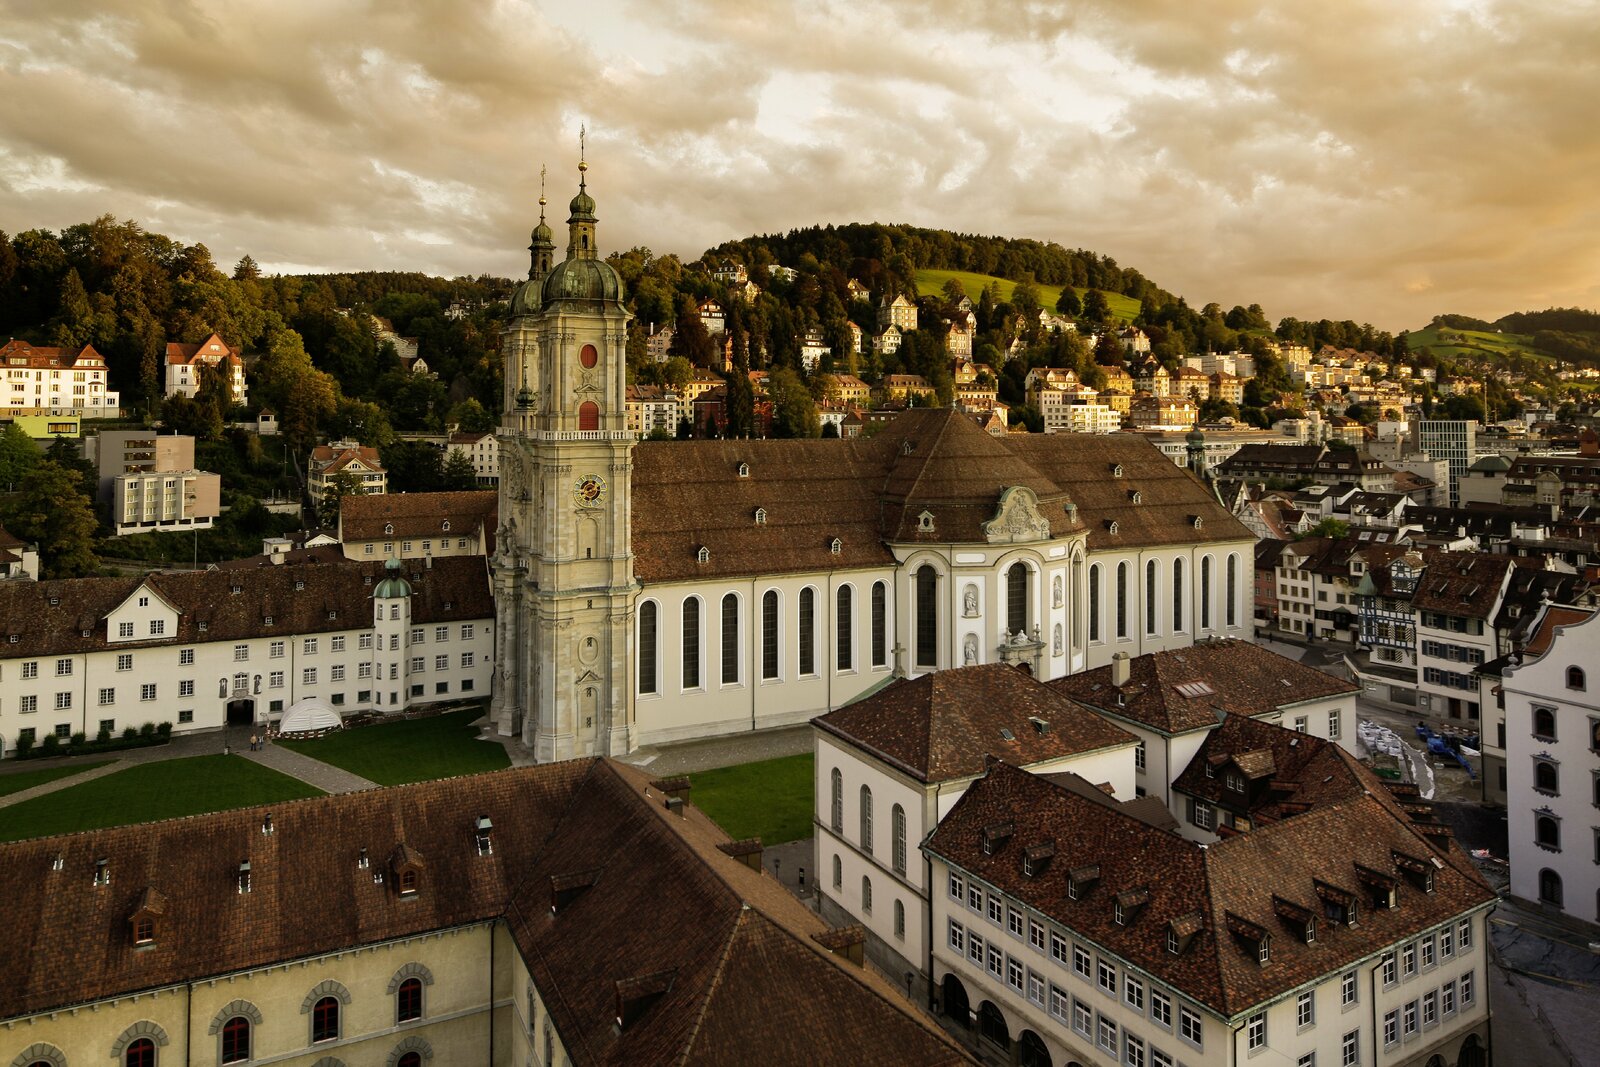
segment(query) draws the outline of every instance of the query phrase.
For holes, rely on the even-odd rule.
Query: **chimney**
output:
[[[683,808],[690,791],[691,783],[687,774],[673,777],[653,780],[649,786],[664,795],[664,807],[682,817],[685,813]]]
[[[847,960],[858,967],[864,967],[864,948],[866,936],[865,927],[859,923],[850,925],[813,934],[812,938],[834,955]]]
[[[720,844],[716,847],[725,854],[737,860],[753,870],[761,871],[764,850],[761,840],[755,837]]]
[[[1116,652],[1112,658],[1112,685],[1117,688],[1121,688],[1128,683],[1130,675],[1130,660],[1127,652]]]

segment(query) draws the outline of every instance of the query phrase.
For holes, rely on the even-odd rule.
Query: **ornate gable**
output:
[[[1049,522],[1039,511],[1037,493],[1025,486],[1010,486],[1002,492],[999,505],[993,519],[983,525],[983,531],[988,543],[1017,543],[1050,539],[1051,534]]]

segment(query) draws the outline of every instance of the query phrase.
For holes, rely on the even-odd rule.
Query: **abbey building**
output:
[[[869,439],[637,442],[625,423],[627,313],[621,280],[598,252],[596,206],[583,177],[570,206],[566,257],[559,262],[543,215],[532,236],[530,277],[514,294],[503,346],[506,364],[498,533],[494,567],[497,651],[493,714],[502,734],[519,734],[541,761],[623,753],[646,744],[806,722],[894,677],[978,663],[1012,662],[1044,680],[1212,637],[1250,637],[1253,536],[1190,475],[1137,435],[1017,435],[996,439],[955,410],[911,410]]]

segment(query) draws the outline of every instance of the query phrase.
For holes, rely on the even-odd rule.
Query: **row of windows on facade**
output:
[[[897,940],[904,941],[906,928],[905,906],[901,899],[896,898],[893,902],[893,935]],[[873,909],[873,884],[870,875],[863,875],[861,882],[861,891],[860,908],[861,914],[871,916]],[[843,878],[842,858],[835,853],[832,858],[832,883],[835,890],[842,890]]]
[[[904,808],[898,803],[893,805],[891,813],[891,856],[892,868],[896,874],[904,875],[907,870],[907,818]],[[858,807],[858,844],[864,854],[873,855],[875,850],[873,793],[869,786],[862,785],[859,792]],[[830,826],[835,834],[844,835],[843,795],[843,778],[841,770],[836,767],[831,772]]]
[[[259,1011],[246,1002],[239,1001],[229,1005],[211,1030],[218,1036],[218,1059],[221,1064],[247,1063],[255,1056],[254,1036],[263,1019]],[[311,995],[301,1011],[308,1016],[310,1045],[315,1045],[336,1041],[343,1037],[343,1008],[351,999],[348,991],[332,982],[318,988],[335,987],[334,991],[321,996]],[[121,1067],[159,1067],[159,1049],[167,1044],[164,1032],[152,1024],[139,1024],[127,1031],[114,1046],[113,1057]],[[395,1025],[423,1020],[424,977],[398,977],[393,989]],[[396,1049],[395,1067],[418,1067],[433,1055],[420,1040],[409,1039]],[[58,1067],[66,1061],[57,1049],[30,1049],[31,1054],[40,1059],[18,1059],[28,1067]]]
[[[391,541],[385,541],[382,547],[383,554],[386,558],[394,553],[395,543]],[[431,539],[422,539],[421,544],[421,551],[425,554],[430,553],[434,547]],[[364,545],[363,551],[364,555],[371,556],[376,555],[376,544],[370,542]],[[413,541],[401,541],[401,553],[411,553],[413,549]],[[456,547],[461,550],[468,549],[468,539],[463,537],[457,539]],[[447,550],[450,546],[450,538],[439,538],[439,545],[441,550]]]
[[[346,646],[346,635],[336,635],[329,638],[329,652],[343,652]],[[307,655],[318,654],[319,638],[302,638],[302,652]],[[58,676],[72,674],[72,661],[69,657],[56,660],[56,672]],[[434,642],[448,642],[451,627],[447,625],[434,626]],[[235,644],[233,648],[234,660],[249,660],[250,644]],[[426,627],[415,627],[410,630],[410,643],[419,644],[426,642]],[[269,647],[272,659],[285,655],[285,640],[272,640]],[[38,661],[23,661],[22,668],[24,678],[37,677]],[[164,620],[150,620],[149,625],[149,636],[164,636]],[[120,637],[130,638],[135,636],[133,621],[118,623]],[[475,632],[474,624],[464,624],[460,626],[461,640],[473,640]],[[194,659],[194,649],[180,649],[180,665],[192,663]],[[360,648],[372,648],[373,634],[359,634]],[[399,620],[399,605],[390,605],[390,620]],[[123,654],[119,658],[119,669],[128,669],[120,665],[125,662],[131,665],[131,654]],[[264,616],[263,623],[270,626],[274,621],[273,616]],[[383,605],[377,605],[378,621],[382,621]],[[397,635],[391,635],[391,647],[397,647]]]

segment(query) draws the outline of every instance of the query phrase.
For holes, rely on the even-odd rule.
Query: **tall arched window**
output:
[[[1129,633],[1127,612],[1128,592],[1128,565],[1125,561],[1118,563],[1116,574],[1116,636],[1120,639],[1129,637]]]
[[[1552,763],[1544,760],[1535,760],[1534,767],[1535,775],[1534,788],[1543,792],[1553,794],[1559,794],[1558,774],[1556,766]]]
[[[832,829],[837,833],[842,833],[843,822],[842,775],[840,768],[834,768],[831,772],[831,816],[830,821]]]
[[[423,984],[421,979],[413,977],[402,982],[396,992],[396,1022],[414,1021],[422,1017]]]
[[[396,1067],[422,1067],[423,1062],[421,1053],[416,1051],[411,1051],[402,1055],[396,1062]],[[550,1043],[550,1033],[547,1029],[546,1034],[546,1041],[547,1047]]]
[[[314,1006],[311,1015],[311,1043],[333,1040],[339,1038],[340,1003],[337,997],[326,996],[319,999]]]
[[[1533,713],[1533,732],[1536,737],[1545,740],[1556,740],[1555,712],[1549,708],[1535,707]]]
[[[246,1016],[233,1016],[223,1026],[221,1032],[221,1048],[220,1063],[227,1064],[249,1061],[251,1053],[251,1022]]]
[[[1226,571],[1225,612],[1226,625],[1231,628],[1238,624],[1237,615],[1238,554],[1230,554],[1227,560]]]
[[[701,600],[697,597],[688,597],[683,602],[681,635],[682,687],[688,689],[698,688],[702,686],[701,664]]]
[[[852,588],[848,586],[841,586],[836,593],[836,670],[847,671],[853,669],[853,621]]]
[[[1088,589],[1088,624],[1090,641],[1095,642],[1102,640],[1101,620],[1102,610],[1101,577],[1102,569],[1099,564],[1092,564],[1089,570]]]
[[[139,1038],[128,1045],[123,1057],[123,1067],[156,1067],[156,1044],[149,1038]],[[38,1064],[29,1067],[50,1067],[43,1060]]]
[[[862,910],[864,914],[870,914],[872,910],[872,886],[870,877],[863,875],[862,884],[862,895],[861,902]]]
[[[863,785],[860,790],[859,797],[859,839],[862,850],[869,855],[873,853],[873,798],[869,786]]]
[[[887,645],[886,612],[887,588],[884,582],[880,581],[873,584],[871,592],[871,620],[872,664],[875,668],[887,666]]]
[[[1005,578],[1007,610],[1007,632],[1012,633],[1027,633],[1029,628],[1028,595],[1028,569],[1023,563],[1017,562],[1007,569]]]
[[[802,676],[816,674],[815,612],[815,590],[809,586],[800,591],[798,610],[798,636],[799,672]]]
[[[1200,620],[1199,624],[1201,629],[1210,629],[1212,624],[1211,619],[1211,556],[1206,556],[1201,559],[1200,576],[1201,580],[1200,599]]]
[[[1536,816],[1536,844],[1549,849],[1560,851],[1560,828],[1558,820],[1548,815]]]
[[[1563,890],[1562,881],[1558,873],[1549,869],[1542,869],[1539,876],[1539,897],[1541,902],[1560,908],[1563,903]]]
[[[894,903],[894,933],[897,938],[904,939],[905,935],[905,912],[904,903],[897,898]]]
[[[839,855],[835,854],[832,859],[832,882],[835,889],[842,889],[842,863]]]
[[[932,565],[924,565],[917,570],[915,577],[916,619],[916,666],[921,667],[936,668],[938,664],[938,609],[937,596],[938,574]]]
[[[1152,559],[1147,562],[1145,576],[1145,634],[1152,635],[1157,634],[1158,622],[1157,593],[1158,577],[1156,560]]]
[[[1582,668],[1575,666],[1568,666],[1566,674],[1566,684],[1568,688],[1581,691],[1586,688],[1585,672]]]
[[[892,865],[896,873],[905,874],[907,869],[907,824],[905,810],[900,804],[895,804],[892,809]]]
[[[579,406],[578,415],[579,423],[578,428],[580,432],[587,431],[595,431],[599,430],[600,410],[597,404],[592,401],[585,401]]]
[[[725,685],[737,684],[739,680],[739,666],[740,662],[739,647],[740,622],[739,617],[739,601],[735,594],[729,593],[724,596],[721,605],[721,682]]]
[[[764,680],[773,680],[779,677],[778,608],[778,593],[774,590],[768,590],[762,596],[762,676]]]
[[[638,691],[641,695],[658,693],[657,665],[658,639],[658,607],[654,601],[645,601],[640,606],[638,625]]]
[[[1185,631],[1184,610],[1184,570],[1182,557],[1173,560],[1172,592],[1173,612],[1173,631],[1179,633]]]

